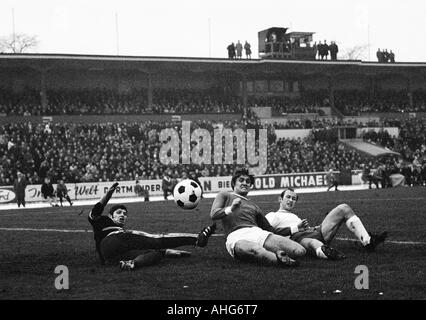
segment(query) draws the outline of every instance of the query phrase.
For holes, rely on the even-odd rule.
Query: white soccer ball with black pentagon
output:
[[[194,181],[190,179],[185,179],[177,184],[174,189],[173,195],[175,203],[180,207],[187,210],[193,209],[197,206],[201,199],[202,191],[200,186]]]

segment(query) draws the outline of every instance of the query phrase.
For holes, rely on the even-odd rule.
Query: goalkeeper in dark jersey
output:
[[[112,206],[108,215],[102,215],[105,207],[118,186],[118,181],[110,187],[107,193],[92,209],[89,214],[88,219],[93,228],[97,251],[103,264],[108,263],[119,263],[121,270],[131,270],[141,267],[155,264],[161,260],[164,256],[182,257],[189,256],[189,252],[185,251],[169,249],[187,245],[202,247],[206,246],[209,238],[215,231],[216,225],[214,224],[203,229],[197,236],[189,234],[157,235],[139,231],[126,231],[124,227],[127,216],[127,208],[121,204]]]

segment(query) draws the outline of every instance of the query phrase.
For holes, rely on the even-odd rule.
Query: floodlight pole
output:
[[[369,18],[370,18],[369,12],[369,8],[368,6],[367,25],[368,41],[368,60],[371,61],[370,52],[370,22]]]
[[[115,15],[116,29],[116,50],[118,56],[119,54],[119,36],[118,19],[118,14],[116,11]]]
[[[13,9],[12,7],[12,28],[13,44],[13,51],[15,54],[15,48],[16,48],[15,44],[16,40],[15,23],[14,7]]]
[[[211,58],[211,18],[209,18],[208,21],[208,25],[209,41],[209,58]]]
[[[370,25],[368,21],[368,27],[367,25],[368,31],[368,60],[371,61],[370,54]]]

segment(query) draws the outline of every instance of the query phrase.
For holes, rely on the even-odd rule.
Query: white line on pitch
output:
[[[26,228],[0,228],[0,231],[24,231],[45,232],[49,232],[72,233],[90,233],[94,232],[92,230],[74,229],[48,229]],[[407,241],[387,240],[386,243],[396,244],[409,245],[426,245],[426,242]],[[335,240],[344,241],[358,242],[360,240],[348,238],[335,238]],[[218,237],[223,237],[226,235],[222,234],[214,234],[211,236]]]
[[[76,229],[72,230],[62,229],[46,229],[28,228],[0,228],[0,231],[26,231],[45,232],[52,232],[71,233],[78,233],[93,232],[90,230],[80,230]]]
[[[397,244],[410,245],[426,245],[426,242],[421,242],[405,241],[387,240],[386,239],[385,243]],[[335,240],[344,241],[358,242],[360,240],[348,238],[335,238]]]

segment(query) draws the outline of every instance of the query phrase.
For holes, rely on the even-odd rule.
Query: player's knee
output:
[[[262,254],[262,248],[254,246],[255,247],[240,246],[236,245],[235,248],[235,257],[242,261],[257,261]]]
[[[249,249],[248,252],[249,255],[254,257],[256,258],[261,256],[262,252],[262,248],[258,247],[253,247]]]
[[[336,207],[340,210],[338,211],[345,216],[349,215],[347,214],[352,214],[353,212],[350,206],[344,203],[345,204],[341,204],[338,206]]]
[[[296,247],[295,247],[292,252],[294,256],[298,257],[303,256],[306,254],[306,249],[302,246],[301,245]]]

